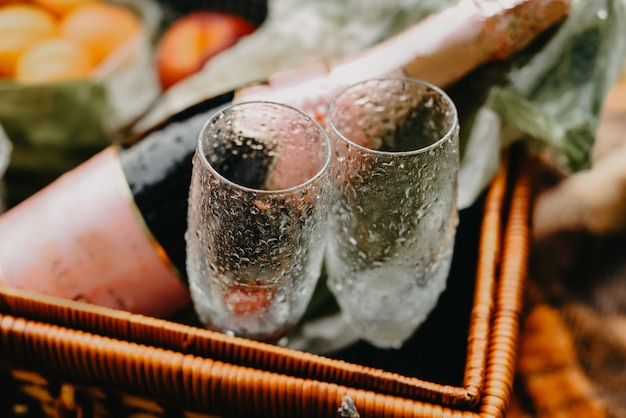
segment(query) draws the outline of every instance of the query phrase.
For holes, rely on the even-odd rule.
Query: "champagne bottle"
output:
[[[168,316],[188,305],[190,300],[185,281],[185,239],[188,190],[191,177],[191,160],[201,128],[213,112],[228,102],[259,99],[285,103],[300,108],[322,120],[333,96],[346,85],[366,79],[389,75],[417,77],[444,87],[457,81],[476,68],[494,59],[500,60],[523,48],[539,34],[564,18],[568,9],[566,0],[519,0],[508,5],[494,0],[488,8],[472,0],[462,0],[371,49],[330,66],[318,65],[274,75],[263,85],[242,89],[205,100],[179,112],[143,134],[128,147],[111,146],[0,216],[0,284],[158,317]]]
[[[191,160],[201,128],[212,113],[233,99],[231,92],[204,101],[171,117],[133,141],[131,146],[110,146],[17,206],[0,216],[0,279],[6,285],[158,317],[167,316],[186,306],[189,300],[185,279],[185,251],[184,232],[186,228],[187,196],[191,175]]]

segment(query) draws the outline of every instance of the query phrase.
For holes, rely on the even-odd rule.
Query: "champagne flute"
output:
[[[228,106],[213,116],[202,129],[194,158],[189,200],[187,243],[187,267],[193,304],[200,319],[208,328],[229,334],[269,342],[276,342],[296,324],[304,313],[321,273],[329,204],[331,147],[329,138],[319,123],[301,111],[283,104],[260,101],[249,101]]]
[[[328,113],[328,126],[335,153],[333,161],[333,191],[326,261],[329,286],[348,321],[363,339],[380,348],[399,348],[423,322],[435,306],[446,285],[451,262],[458,218],[456,202],[459,163],[458,150],[458,119],[455,105],[443,91],[433,85],[415,79],[388,78],[366,80],[346,88],[333,100]]]

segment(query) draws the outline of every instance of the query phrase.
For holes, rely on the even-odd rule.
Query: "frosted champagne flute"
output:
[[[276,342],[297,323],[305,311],[321,273],[329,204],[331,146],[326,132],[316,121],[297,109],[282,104],[255,101],[235,104],[223,109],[211,118],[202,129],[194,158],[189,198],[187,241],[187,269],[193,305],[200,319],[208,328],[229,334],[269,342]]]
[[[458,148],[458,117],[455,105],[443,91],[433,85],[414,79],[387,78],[367,80],[348,87],[333,100],[328,113],[328,129],[334,149],[333,168],[333,192],[326,259],[329,288],[335,296],[345,317],[363,339],[380,348],[399,348],[425,320],[436,305],[440,295],[445,288],[451,263],[458,219],[456,200],[459,163]]]

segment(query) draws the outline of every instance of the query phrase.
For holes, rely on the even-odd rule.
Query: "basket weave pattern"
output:
[[[481,228],[474,300],[469,325],[463,386],[444,385],[335,359],[229,336],[178,323],[7,288],[0,289],[0,375],[5,383],[9,381],[40,395],[38,399],[51,416],[115,416],[123,411],[141,411],[157,416],[194,416],[335,417],[343,396],[350,396],[362,417],[503,417],[512,387],[524,281],[527,269],[531,192],[528,157],[511,158],[493,182],[487,194]]]

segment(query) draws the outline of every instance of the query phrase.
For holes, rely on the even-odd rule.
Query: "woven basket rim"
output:
[[[252,382],[274,382],[279,387],[309,385],[314,390],[351,393],[358,399],[365,399],[373,392],[378,402],[402,403],[402,408],[421,409],[429,406],[481,416],[500,416],[506,407],[512,386],[522,293],[528,255],[530,190],[528,157],[520,153],[508,159],[490,187],[484,208],[474,297],[468,331],[468,348],[462,387],[446,385],[287,348],[225,335],[211,331],[169,321],[7,287],[0,287],[1,360],[32,361],[31,355],[44,362],[62,365],[73,377],[116,384],[126,379],[139,378],[152,363],[142,365],[142,356],[151,358],[157,368],[149,373],[171,373],[176,376],[185,375],[184,361],[206,370],[215,367],[236,376],[243,375]],[[144,388],[147,393],[159,393],[168,385],[156,379]],[[137,370],[128,375],[109,371],[104,364],[114,367],[124,364]],[[210,359],[215,352],[230,353],[230,357]],[[36,356],[36,344],[47,346],[42,355]],[[204,347],[201,354],[185,351],[192,347]],[[162,364],[162,359],[170,359],[172,364]],[[183,392],[177,394],[184,399],[188,396]],[[82,360],[72,365],[72,358]],[[93,366],[102,360],[102,367]]]

